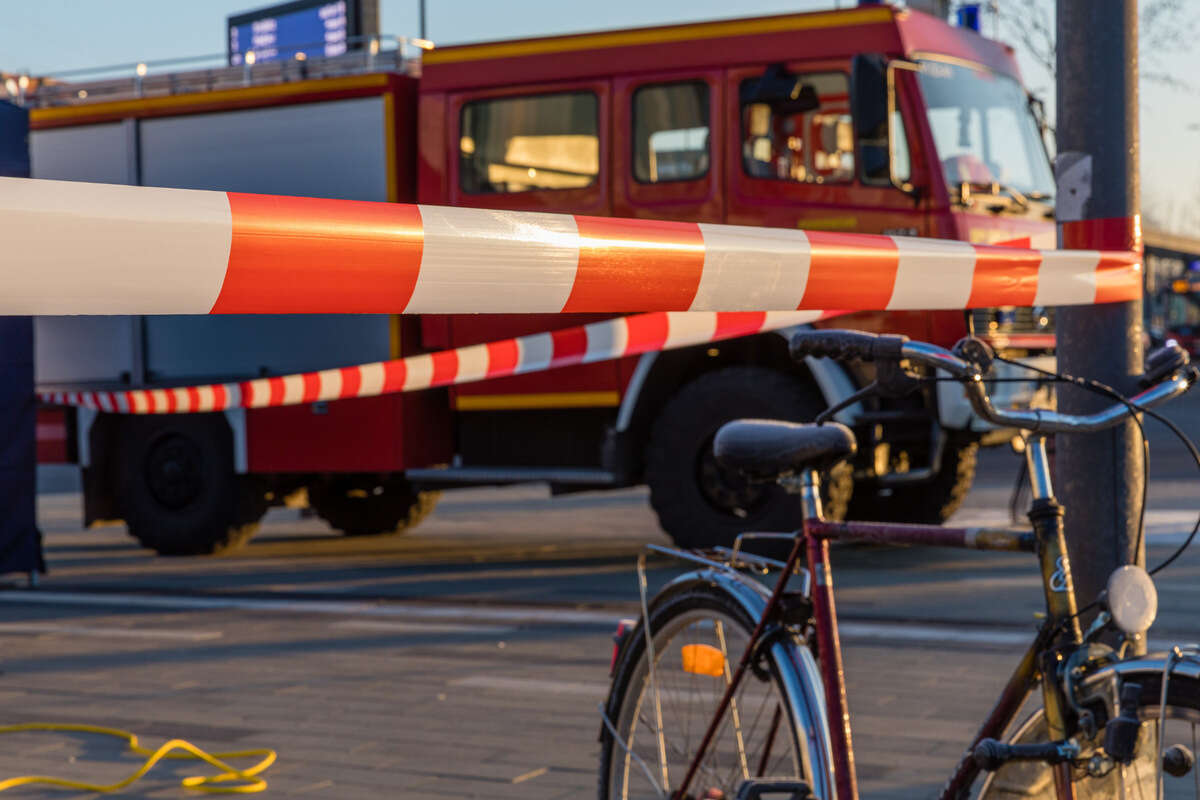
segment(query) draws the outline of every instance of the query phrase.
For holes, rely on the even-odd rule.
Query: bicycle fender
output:
[[[1160,687],[1163,676],[1168,666],[1169,654],[1163,653],[1157,653],[1127,659],[1106,665],[1085,677],[1079,684],[1079,693],[1085,696],[1098,694],[1113,685],[1114,678],[1120,684],[1127,682],[1140,684],[1150,689]],[[1171,659],[1170,670],[1170,678],[1183,678],[1200,681],[1200,661],[1194,658]]]

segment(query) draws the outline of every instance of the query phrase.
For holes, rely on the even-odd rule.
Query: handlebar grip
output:
[[[827,330],[803,330],[794,334],[790,343],[791,358],[799,360],[807,356],[826,357],[844,361],[858,359],[865,361],[898,361],[903,358],[902,347],[908,341],[908,337],[897,335],[879,335],[858,331],[831,329]]]

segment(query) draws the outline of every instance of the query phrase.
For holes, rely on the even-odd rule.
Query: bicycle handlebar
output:
[[[1121,402],[1089,415],[1066,414],[1043,409],[999,410],[993,406],[988,395],[980,365],[960,357],[951,351],[925,342],[911,341],[902,336],[883,336],[857,331],[798,331],[792,338],[790,348],[793,358],[824,355],[840,359],[857,358],[868,361],[907,361],[945,371],[962,383],[973,408],[980,417],[997,425],[1047,433],[1096,431],[1119,424],[1131,411]],[[1150,408],[1161,404],[1186,392],[1200,375],[1196,368],[1188,364],[1186,354],[1181,351],[1165,356],[1153,353],[1149,361],[1155,368],[1146,376],[1159,379],[1151,387],[1128,399],[1132,405]],[[1162,370],[1162,364],[1171,358],[1179,360],[1174,369]]]

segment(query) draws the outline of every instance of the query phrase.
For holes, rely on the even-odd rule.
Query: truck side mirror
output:
[[[886,60],[882,54],[867,53],[857,55],[853,58],[851,70],[851,89],[850,104],[857,137],[871,139],[886,139],[886,127],[888,115]]]
[[[886,61],[881,54],[858,54],[852,60],[850,103],[862,174],[866,180],[877,183],[891,182],[889,143],[887,127],[888,123],[888,105],[886,71]]]
[[[894,61],[890,63],[881,53],[857,54],[852,60],[850,101],[863,180],[871,183],[890,184],[919,200],[922,190],[914,184],[905,131],[896,114],[892,70],[910,62]]]
[[[1031,93],[1028,97],[1028,105],[1035,119],[1042,141],[1043,146],[1047,153],[1054,152],[1055,146],[1055,131],[1049,120],[1044,101],[1039,97]]]
[[[742,99],[743,103],[760,103],[768,105],[774,113],[785,115],[797,114],[815,110],[820,107],[820,99],[814,87],[810,84],[802,83],[799,77],[788,73],[781,64],[774,64],[767,68],[760,80],[752,86]]]
[[[1034,117],[1039,130],[1044,136],[1051,131],[1044,101],[1039,97],[1031,93],[1028,96],[1028,105]]]
[[[875,181],[887,181],[889,177],[889,155],[886,145],[862,144],[859,149],[863,175]]]

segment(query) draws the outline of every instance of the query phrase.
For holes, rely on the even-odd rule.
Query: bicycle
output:
[[[1046,606],[1046,618],[940,794],[941,800],[1031,798],[1057,800],[1156,797],[1183,789],[1200,799],[1200,769],[1193,769],[1200,716],[1200,647],[1176,647],[1167,655],[1139,656],[1157,604],[1152,577],[1140,566],[1126,565],[1115,571],[1102,598],[1079,609],[1063,533],[1063,507],[1055,500],[1045,438],[1051,433],[1101,430],[1185,393],[1200,374],[1177,345],[1158,350],[1148,358],[1143,392],[1119,401],[1100,412],[1080,417],[1046,410],[998,410],[991,405],[985,379],[994,355],[979,339],[966,338],[951,351],[902,337],[829,330],[800,332],[791,340],[794,359],[812,355],[875,362],[876,383],[867,389],[910,392],[939,374],[960,381],[979,417],[1024,432],[1032,530],[973,528],[825,521],[821,512],[819,473],[855,453],[855,435],[843,425],[741,420],[724,425],[713,440],[717,461],[755,481],[775,480],[802,496],[805,520],[794,534],[743,534],[732,547],[700,552],[649,547],[699,565],[647,599],[643,556],[638,565],[642,618],[619,631],[608,700],[601,708],[600,800],[646,797],[706,799],[858,800],[830,561],[831,541],[932,545],[1034,553],[1040,563]],[[763,537],[786,540],[791,550],[783,561],[744,551],[745,540]],[[1016,716],[1039,685],[1042,705],[1020,724]],[[749,573],[779,570],[772,589]],[[1086,631],[1081,626],[1081,612],[1100,609]],[[1174,428],[1200,465],[1200,452]]]

